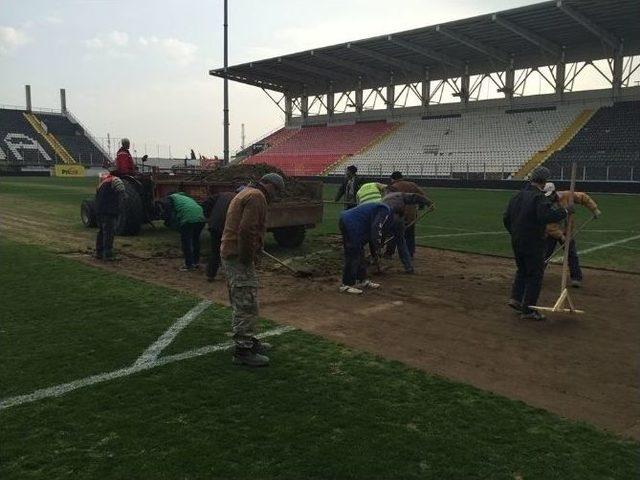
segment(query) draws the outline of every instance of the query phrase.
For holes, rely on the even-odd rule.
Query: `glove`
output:
[[[563,234],[562,236],[559,240],[560,244],[563,245],[564,245],[566,241],[566,238]]]
[[[593,218],[595,219],[598,219],[602,214],[602,212],[598,209],[597,208],[593,214]]]

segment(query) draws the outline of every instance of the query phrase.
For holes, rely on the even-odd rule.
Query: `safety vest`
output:
[[[361,186],[357,193],[358,204],[362,204],[372,202],[379,202],[383,199],[380,191],[376,183],[372,182],[370,183],[366,183]]]

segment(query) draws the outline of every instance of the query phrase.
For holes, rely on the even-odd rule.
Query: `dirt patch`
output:
[[[351,297],[337,293],[338,271],[308,279],[296,279],[272,267],[265,266],[261,274],[261,313],[268,318],[425,370],[546,409],[568,418],[586,421],[619,434],[640,439],[640,409],[637,366],[640,350],[640,331],[636,322],[640,304],[636,294],[639,276],[587,269],[584,289],[573,291],[575,302],[588,313],[580,316],[556,316],[543,323],[523,322],[505,305],[513,272],[512,262],[504,259],[421,248],[416,259],[417,275],[404,275],[395,265],[387,274],[376,277],[383,287],[360,297]],[[225,280],[206,283],[203,272],[180,273],[178,259],[143,259],[126,258],[119,263],[100,266],[227,304]],[[553,266],[547,275],[541,302],[549,306],[558,294],[559,269]],[[93,260],[80,256],[84,261],[95,264]],[[277,351],[273,357],[277,366]]]

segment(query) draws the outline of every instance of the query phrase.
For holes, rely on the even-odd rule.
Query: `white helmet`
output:
[[[552,182],[547,182],[544,186],[543,191],[546,197],[547,196],[548,197],[552,195],[556,190],[555,184]]]

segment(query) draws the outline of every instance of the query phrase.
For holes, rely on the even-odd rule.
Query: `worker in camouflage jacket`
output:
[[[221,255],[226,274],[230,301],[232,308],[232,329],[235,346],[233,356],[233,363],[255,367],[265,366],[269,364],[269,358],[265,355],[270,348],[269,344],[260,341],[255,337],[258,314],[258,284],[255,268],[255,261],[262,251],[266,226],[267,205],[276,199],[285,189],[283,177],[275,173],[270,173],[263,176],[257,184],[247,186],[236,195],[229,205],[222,240]]]
[[[549,223],[546,227],[546,257],[547,259],[554,253],[557,243],[565,244],[565,236],[567,228],[566,221]],[[579,262],[575,239],[572,236],[568,246],[569,250],[568,261],[571,281],[571,285],[575,288],[581,287],[583,276]],[[568,207],[571,197],[571,191],[557,191],[555,185],[551,182],[547,182],[543,190],[546,196],[550,199],[553,204],[564,208]],[[601,214],[597,204],[588,194],[581,192],[574,192],[573,197],[574,204],[581,205],[588,209],[595,219],[599,218]]]

